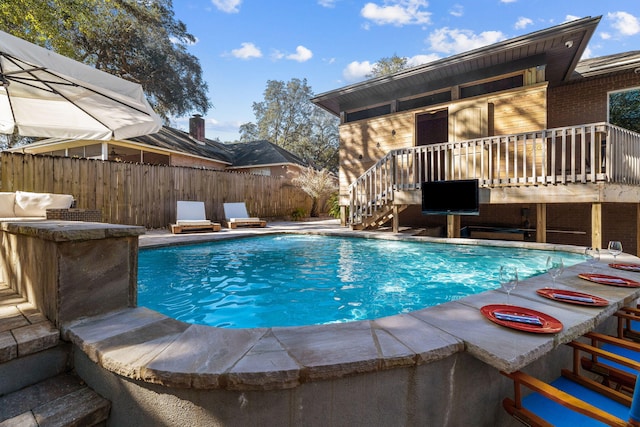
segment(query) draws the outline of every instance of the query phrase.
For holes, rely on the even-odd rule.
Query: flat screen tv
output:
[[[423,215],[479,215],[479,183],[477,179],[471,179],[467,180],[435,181],[422,183],[422,211]]]

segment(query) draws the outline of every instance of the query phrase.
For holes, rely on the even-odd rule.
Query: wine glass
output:
[[[548,271],[552,278],[553,285],[554,289],[556,285],[556,279],[562,275],[564,269],[564,265],[561,257],[557,256],[549,256],[547,259],[546,266]]]
[[[590,272],[593,273],[595,268],[595,264],[600,260],[600,252],[598,248],[591,247],[587,247],[585,250],[585,256],[590,267]]]
[[[516,288],[518,284],[518,273],[516,267],[500,266],[499,277],[502,288],[507,292],[507,304],[510,305],[510,292]]]
[[[622,243],[619,241],[609,241],[608,246],[608,250],[610,254],[614,256],[614,263],[615,261],[617,256],[621,254],[623,250],[622,247]]]

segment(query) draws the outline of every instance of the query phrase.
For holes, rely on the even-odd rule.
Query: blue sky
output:
[[[397,55],[409,58],[410,65],[417,65],[587,16],[603,16],[583,58],[594,57],[640,49],[640,0],[582,0],[578,1],[524,0],[468,0],[464,1],[380,0],[173,0],[175,18],[185,23],[189,32],[197,38],[197,42],[189,47],[189,51],[199,58],[209,90],[208,94],[213,106],[206,115],[206,137],[227,142],[239,139],[238,129],[241,124],[255,121],[251,104],[262,101],[267,80],[289,81],[293,78],[305,79],[316,95],[364,80],[375,62],[382,58]],[[184,130],[188,129],[188,117],[174,119],[171,125]]]

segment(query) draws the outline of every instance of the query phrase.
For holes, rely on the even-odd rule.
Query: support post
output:
[[[392,208],[392,232],[394,233],[398,233],[399,231],[399,206],[394,204]]]
[[[640,203],[635,206],[637,206],[636,213],[636,238],[637,244],[636,251],[636,255],[640,254]]]
[[[593,203],[591,207],[591,246],[602,250],[602,203]]]
[[[447,238],[460,238],[460,215],[447,215]]]
[[[546,243],[547,226],[546,209],[546,203],[540,203],[536,205],[537,212],[536,219],[536,242],[541,243]]]
[[[344,227],[347,225],[347,206],[345,205],[340,205],[340,224],[343,228]]]

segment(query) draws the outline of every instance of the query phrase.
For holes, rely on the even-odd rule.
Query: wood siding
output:
[[[340,124],[340,192],[344,201],[350,184],[391,150],[416,146],[415,132],[417,115],[447,109],[449,110],[449,138],[457,140],[466,139],[472,135],[482,136],[519,133],[547,128],[547,83],[541,83],[525,87],[468,99],[454,101],[447,105],[432,106],[344,124]]]
[[[102,210],[103,222],[143,226],[147,228],[164,228],[176,220],[176,201],[181,200],[204,201],[207,219],[218,221],[224,219],[223,202],[245,202],[250,215],[267,218],[288,217],[295,208],[302,208],[309,212],[311,207],[311,199],[298,187],[292,185],[288,179],[248,174],[180,167],[149,165],[12,153],[0,153],[0,191],[26,191],[71,194],[76,200],[77,208]]]

